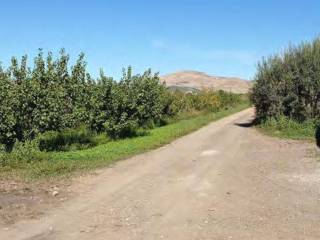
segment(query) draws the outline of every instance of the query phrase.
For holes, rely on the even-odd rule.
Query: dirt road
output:
[[[278,140],[262,135],[248,125],[253,116],[253,110],[249,109],[213,123],[164,147],[118,163],[114,166],[100,171],[98,175],[85,177],[74,186],[78,193],[76,197],[66,202],[59,208],[53,209],[40,219],[24,221],[0,230],[0,240],[37,239],[97,240],[142,239],[170,239],[174,240],[187,239],[242,239],[246,240],[299,239],[320,239],[320,171],[312,144]]]

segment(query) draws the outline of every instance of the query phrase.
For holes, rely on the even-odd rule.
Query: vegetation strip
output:
[[[285,117],[281,117],[277,119],[277,120],[273,118],[263,122],[258,125],[258,129],[262,131],[264,133],[271,136],[280,138],[297,140],[301,140],[314,141],[316,136],[315,135],[315,131],[316,133],[317,126],[314,121],[307,121],[300,123],[291,119]]]
[[[20,62],[13,56],[10,66],[6,68],[0,67],[0,176],[23,176],[36,178],[44,176],[61,176],[76,171],[94,168],[164,144],[175,138],[187,133],[214,119],[227,109],[243,104],[248,101],[247,95],[209,89],[203,90],[196,93],[170,90],[160,79],[158,73],[154,74],[150,69],[141,74],[133,75],[131,67],[123,70],[122,78],[118,80],[105,76],[102,70],[97,78],[92,78],[87,71],[85,58],[84,54],[80,54],[75,64],[69,65],[69,55],[62,49],[55,59],[50,51],[46,57],[41,49],[34,60],[34,65],[29,67],[27,60],[27,56],[23,56]]]
[[[107,166],[115,161],[123,159],[148,150],[157,148],[193,131],[211,122],[245,109],[249,106],[247,103],[242,103],[230,108],[213,113],[207,113],[191,118],[183,120],[161,127],[150,130],[147,135],[138,137],[122,139],[109,142],[90,149],[65,152],[59,152],[45,153],[50,156],[48,160],[44,160],[39,162],[36,161],[25,164],[20,163],[19,166],[6,166],[2,168],[2,174],[7,177],[12,175],[19,176],[28,179],[35,179],[44,177],[65,176],[73,172],[77,172]]]

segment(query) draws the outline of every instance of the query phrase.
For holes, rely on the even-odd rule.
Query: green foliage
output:
[[[320,118],[320,37],[311,42],[304,42],[297,46],[291,46],[285,50],[283,54],[276,55],[264,60],[259,64],[251,97],[252,101],[256,107],[257,119],[261,126],[265,131],[277,136],[298,139],[308,139],[313,138],[320,139],[319,128],[317,123]]]
[[[277,117],[279,118],[269,118],[266,120],[260,123],[259,127],[265,132],[271,134],[271,135],[283,138],[300,139],[313,139],[315,136],[315,131],[317,127],[317,122],[313,120],[309,120],[305,121],[302,123],[296,121],[288,117],[282,116]]]
[[[83,54],[80,55],[76,65],[72,67],[72,71],[69,75],[68,64],[69,56],[65,54],[64,50],[61,50],[59,58],[54,61],[50,52],[45,59],[41,50],[34,61],[34,66],[32,70],[27,67],[27,56],[22,57],[20,65],[16,58],[12,58],[11,65],[5,74],[1,74],[1,81],[5,83],[0,88],[11,88],[8,90],[1,89],[1,95],[7,96],[6,100],[0,99],[4,106],[10,105],[14,111],[9,114],[7,109],[0,110],[0,114],[13,120],[5,122],[12,123],[7,127],[7,133],[0,129],[0,133],[2,136],[1,143],[9,143],[16,140],[22,141],[34,139],[40,133],[53,130],[58,131],[70,127],[76,127],[89,120],[88,112],[86,108],[86,104],[90,104],[89,94],[87,89],[90,84],[88,75],[86,75],[84,58]]]
[[[0,127],[0,143],[6,144],[10,148],[15,141],[22,141],[31,140],[40,134],[49,131],[60,131],[67,128],[76,128],[84,124],[88,124],[92,118],[92,113],[91,109],[94,109],[95,84],[86,71],[86,64],[84,60],[84,55],[80,54],[78,59],[75,65],[69,68],[69,57],[62,48],[59,56],[55,61],[50,51],[45,58],[41,49],[34,60],[34,64],[32,69],[27,67],[27,57],[23,56],[20,63],[16,58],[12,58],[11,65],[6,71],[0,68],[0,118],[1,122]]]
[[[12,156],[17,160],[20,152],[30,151],[30,159],[26,153],[26,162],[31,161],[31,156],[38,160],[36,153],[40,151],[63,151],[88,148],[109,141],[109,138],[124,138],[128,137],[146,135],[147,131],[157,126],[165,125],[172,118],[182,115],[196,115],[202,112],[215,112],[244,102],[240,95],[224,92],[204,91],[193,94],[187,94],[168,91],[165,85],[161,83],[158,74],[153,74],[150,69],[141,74],[133,75],[131,67],[124,69],[122,79],[117,81],[105,76],[102,71],[97,79],[93,80],[87,72],[86,67],[85,56],[81,53],[74,65],[69,65],[69,55],[62,49],[56,59],[50,51],[45,57],[41,48],[31,68],[27,63],[27,56],[23,56],[21,61],[12,58],[10,67],[5,70],[0,67],[0,144],[4,145],[7,152],[12,151]],[[31,143],[40,145],[31,147]]]
[[[120,139],[115,141],[110,141],[105,144],[99,145],[95,147],[79,151],[56,152],[46,153],[45,152],[47,159],[42,161],[36,161],[28,165],[13,165],[7,170],[11,173],[13,172],[15,176],[20,176],[30,178],[50,177],[64,175],[77,171],[85,171],[89,169],[106,166],[114,162],[148,150],[153,149],[168,143],[175,139],[193,131],[213,121],[247,108],[249,104],[238,104],[231,108],[214,113],[207,113],[191,118],[182,120],[166,126],[157,128],[150,130],[149,134],[133,138]]]
[[[15,113],[15,109],[14,107],[16,103],[16,102],[13,90],[13,83],[11,82],[7,73],[3,72],[2,68],[0,66],[0,123],[0,143],[10,146],[14,143],[16,135],[14,130],[16,123]]]
[[[222,91],[205,90],[207,91],[201,91],[197,93],[188,93],[186,94],[182,92],[176,91],[172,93],[168,93],[167,100],[166,114],[172,116],[192,112],[200,112],[204,111],[215,112],[225,108],[231,107],[240,103],[245,102],[247,98],[246,96],[242,96],[238,94],[229,93]]]
[[[125,71],[119,84],[106,77],[101,73],[98,89],[99,89],[99,99],[104,99],[100,103],[97,109],[96,114],[91,125],[96,131],[106,131],[109,136],[117,138],[118,137],[134,136],[139,127],[144,127],[152,122],[155,122],[161,119],[165,105],[166,87],[161,84],[157,74],[152,74],[150,69],[144,73],[145,74],[132,76],[130,66],[127,71]]]
[[[62,131],[49,131],[45,133],[40,135],[38,138],[39,143],[39,147],[41,151],[66,151],[72,149],[83,149],[95,146],[103,139],[97,141],[96,134],[89,129],[83,127],[73,129],[66,129]]]
[[[311,119],[320,117],[320,39],[318,38],[309,43],[303,43],[295,47],[289,47],[283,54],[274,56],[264,60],[259,64],[251,97],[252,101],[256,107],[257,117],[259,121],[272,117],[278,118],[282,115],[286,116],[301,122]]]
[[[38,162],[44,160],[46,157],[44,153],[40,151],[39,146],[38,148],[39,144],[36,140],[30,141],[28,140],[24,142],[17,142],[14,144],[12,149],[10,153],[6,151],[3,150],[5,149],[0,149],[0,162],[1,166],[9,166],[12,168],[23,168],[25,164],[28,164],[32,162]]]

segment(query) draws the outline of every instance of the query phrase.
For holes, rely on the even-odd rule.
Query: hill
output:
[[[175,89],[183,89],[181,90],[190,89],[200,90],[203,89],[211,89],[229,91],[235,93],[247,93],[250,89],[253,82],[242,79],[234,77],[230,77],[210,76],[204,73],[195,71],[181,71],[175,73],[169,74],[161,77],[161,80],[165,82],[168,87]]]

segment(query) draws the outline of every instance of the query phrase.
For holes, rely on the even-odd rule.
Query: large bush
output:
[[[153,75],[150,70],[146,71],[144,74],[132,76],[130,66],[127,71],[125,71],[120,82],[116,84],[112,82],[104,77],[105,86],[102,86],[103,90],[103,98],[107,100],[102,103],[102,108],[98,110],[104,117],[101,122],[103,127],[110,136],[117,137],[121,137],[135,134],[136,129],[139,127],[144,127],[149,124],[153,124],[161,119],[165,105],[165,95],[166,91],[165,86],[161,84],[157,74]]]
[[[65,129],[75,129],[82,125],[86,125],[96,132],[104,132],[113,137],[125,137],[134,133],[139,127],[151,126],[162,118],[164,113],[166,88],[160,81],[157,74],[152,74],[150,70],[141,75],[132,75],[130,66],[124,73],[121,81],[117,82],[101,73],[97,80],[93,80],[87,72],[83,54],[80,54],[78,59],[72,67],[69,63],[69,57],[64,50],[60,51],[58,58],[54,59],[51,52],[45,57],[41,49],[34,60],[33,68],[28,67],[27,56],[23,56],[21,62],[12,57],[11,65],[7,70],[0,68],[0,143],[11,149],[16,141],[24,141],[33,139],[40,134],[52,131],[61,136]]]
[[[95,103],[95,107],[91,121],[91,128],[95,129],[98,132],[105,131],[112,137],[124,137],[134,135],[136,131],[139,127],[144,127],[160,120],[164,112],[166,91],[165,85],[161,84],[157,74],[152,74],[150,70],[146,71],[144,74],[132,76],[130,67],[124,71],[122,79],[118,82],[113,81],[112,79],[107,77],[102,73],[100,75],[97,86],[95,86],[96,92]]]
[[[45,58],[41,49],[34,60],[34,64],[32,68],[28,67],[27,61],[27,57],[23,56],[20,62],[15,58],[12,58],[11,65],[7,70],[0,69],[0,142],[11,148],[14,142],[21,141],[32,140],[39,134],[48,131],[60,131],[67,128],[74,128],[90,122],[91,116],[91,109],[93,108],[92,87],[94,84],[86,70],[86,64],[82,53],[74,66],[69,67],[69,56],[62,49],[58,58],[55,60],[50,52]]]
[[[285,50],[283,54],[276,55],[264,60],[259,64],[252,93],[252,100],[256,107],[258,121],[265,120],[271,117],[278,118],[282,115],[289,117],[300,122],[313,118],[320,118],[320,39],[318,38],[309,43],[303,43],[297,46],[292,46]]]
[[[0,143],[4,144],[7,146],[12,145],[14,142],[16,137],[15,130],[16,121],[15,114],[15,110],[14,106],[16,105],[15,95],[13,89],[13,84],[10,80],[8,74],[6,73],[0,68]]]
[[[82,53],[77,62],[72,68],[71,74],[68,68],[68,55],[62,50],[58,59],[54,60],[50,52],[45,59],[41,50],[34,61],[34,65],[32,69],[28,68],[27,63],[27,56],[23,57],[20,63],[16,58],[12,58],[11,65],[6,71],[2,71],[1,77],[1,95],[6,98],[1,100],[1,104],[4,108],[1,112],[2,117],[10,118],[10,121],[1,121],[1,123],[6,122],[7,128],[11,130],[3,136],[1,142],[5,143],[12,142],[12,135],[18,140],[23,141],[32,139],[40,133],[53,130],[61,130],[68,127],[74,127],[78,126],[89,119],[88,112],[85,105],[90,101],[86,87],[89,83],[88,76],[85,70],[85,64]],[[5,108],[8,104],[12,108]],[[1,131],[0,134],[3,135],[5,131]],[[9,113],[10,112],[13,108],[13,112]]]

